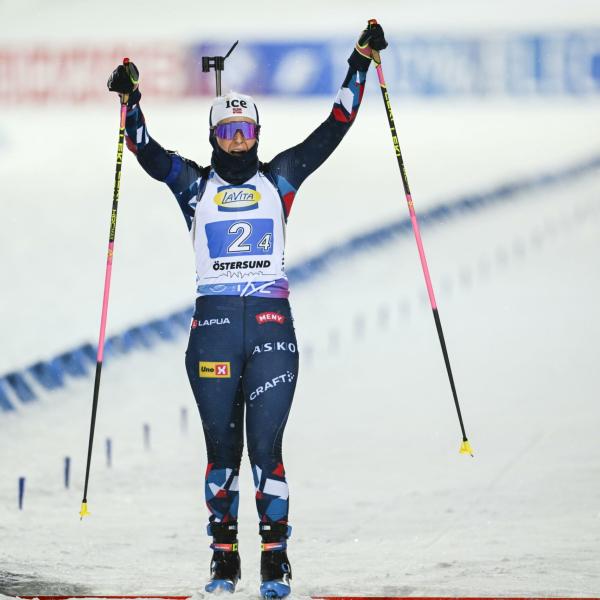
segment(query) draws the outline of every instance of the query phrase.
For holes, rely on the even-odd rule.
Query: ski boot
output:
[[[273,523],[261,523],[258,528],[262,539],[261,550],[261,578],[260,593],[262,598],[266,600],[272,600],[286,597],[291,591],[290,582],[292,575],[290,563],[286,553],[287,541],[291,533],[291,528],[287,524]]]
[[[236,585],[241,576],[241,565],[238,551],[237,534],[237,523],[231,523],[210,523],[207,528],[208,534],[213,536],[213,542],[210,547],[213,549],[213,555],[210,566],[210,580],[205,587],[205,591],[211,593],[227,592],[234,593]]]

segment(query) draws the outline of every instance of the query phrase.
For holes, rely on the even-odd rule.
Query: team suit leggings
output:
[[[206,442],[208,462],[205,479],[205,496],[210,515],[209,523],[224,523],[237,520],[239,503],[238,477],[244,442],[244,412],[248,452],[253,474],[257,510],[260,523],[288,523],[289,496],[282,456],[282,440],[297,380],[299,358],[290,307],[287,299],[226,296],[202,296],[197,299],[186,356],[186,369],[201,417]]]

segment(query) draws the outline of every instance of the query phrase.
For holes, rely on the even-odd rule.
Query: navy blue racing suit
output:
[[[198,295],[186,356],[186,368],[202,421],[208,454],[205,488],[210,523],[237,521],[239,503],[238,478],[244,440],[244,413],[246,436],[256,491],[256,505],[261,523],[275,522],[288,524],[289,494],[282,456],[282,440],[297,381],[299,356],[291,312],[286,293],[281,297],[262,295]],[[369,60],[352,61],[329,116],[301,143],[280,153],[268,163],[261,163],[260,170],[277,190],[286,222],[296,194],[303,181],[327,159],[348,131],[356,116],[362,98]],[[145,171],[154,178],[167,184],[177,200],[189,230],[193,227],[196,206],[213,172],[160,146],[148,133],[138,99],[129,105],[126,124],[127,144]]]
[[[211,521],[226,522],[237,519],[238,499],[238,476],[243,447],[244,417],[245,411],[247,447],[255,482],[257,511],[262,521],[288,522],[288,490],[282,458],[282,440],[297,380],[299,355],[288,299],[227,296],[201,296],[197,300],[186,357],[186,368],[202,419],[208,455],[205,489]]]

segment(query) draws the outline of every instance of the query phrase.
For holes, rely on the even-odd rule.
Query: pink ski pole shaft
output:
[[[410,217],[427,289],[448,376],[462,434],[462,443],[460,449],[460,453],[474,455],[467,437],[463,421],[455,384],[441,323],[436,302],[428,266],[424,250],[417,218],[415,211],[397,134],[391,104],[384,77],[379,52],[373,49],[372,54],[377,67],[376,68],[394,147],[402,180]],[[370,27],[377,24],[375,18],[368,21]]]
[[[87,498],[91,461],[97,411],[104,349],[110,288],[116,229],[118,205],[125,135],[125,125],[127,110],[127,97],[123,95],[120,110],[120,120],[112,206],[105,277],[97,357],[90,428],[88,446],[84,491],[80,514],[81,518],[89,514],[87,507]],[[122,62],[126,67],[129,63],[129,59],[125,58]]]

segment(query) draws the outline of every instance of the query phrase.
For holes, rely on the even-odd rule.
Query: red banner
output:
[[[0,47],[0,104],[82,103],[102,100],[107,97],[106,81],[114,68],[127,56],[139,67],[144,91],[154,97],[171,98],[189,94],[189,84],[188,69],[201,69],[201,65],[194,65],[186,48],[173,45],[158,44],[136,47],[129,56],[124,49],[116,46],[87,46],[62,48],[41,46],[32,48]]]

